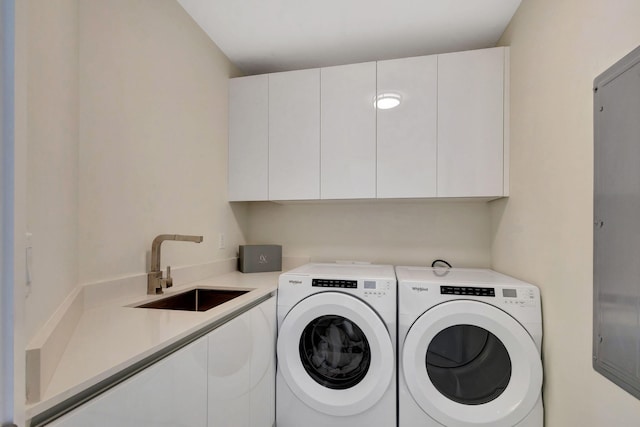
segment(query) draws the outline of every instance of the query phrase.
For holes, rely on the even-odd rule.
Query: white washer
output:
[[[398,283],[399,365],[398,377],[399,427],[430,427],[435,426],[458,427],[543,427],[543,410],[541,394],[543,371],[541,362],[542,322],[539,290],[535,286],[493,271],[484,269],[452,269],[408,267],[396,267]]]
[[[387,427],[397,425],[396,377],[396,334],[397,284],[393,266],[362,264],[320,264],[316,263],[303,266],[282,274],[279,281],[277,316],[278,322],[276,393],[276,423],[278,427]]]

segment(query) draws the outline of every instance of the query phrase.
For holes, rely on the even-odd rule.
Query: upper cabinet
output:
[[[478,198],[487,199],[508,196],[508,47],[348,65],[232,79],[230,89],[229,196],[231,201],[405,198]],[[376,102],[384,96],[400,103],[394,108],[382,109]]]
[[[437,89],[438,79],[437,56],[430,56],[381,61],[377,65],[377,91],[380,102],[396,100],[400,103],[395,108],[377,108],[377,198],[425,198],[436,197],[437,159]]]
[[[495,48],[441,55],[438,56],[438,197],[489,197],[506,195],[505,154],[505,116],[506,94],[505,75],[508,64],[505,60],[507,48]]]
[[[376,92],[376,62],[321,68],[321,199],[352,199],[376,197],[376,115],[373,103]]]
[[[228,181],[228,196],[230,201],[254,200],[252,201],[269,200],[268,189],[268,165],[269,141],[268,137],[269,127],[268,121],[269,117],[268,75],[261,75],[231,79],[229,89],[229,108]]]
[[[268,140],[269,148],[268,162],[269,176],[269,200],[304,200],[320,198],[320,69],[307,70],[268,74],[269,84]]]

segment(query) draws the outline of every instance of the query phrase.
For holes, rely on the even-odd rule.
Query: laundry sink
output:
[[[196,311],[203,312],[227,302],[250,291],[243,291],[216,289],[197,288],[186,291],[161,299],[140,305],[136,306],[138,308],[147,308],[173,310]]]

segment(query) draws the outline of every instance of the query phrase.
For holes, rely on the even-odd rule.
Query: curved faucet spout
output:
[[[151,256],[150,270],[148,273],[148,294],[163,294],[162,287],[163,282],[166,282],[167,287],[171,287],[171,280],[168,266],[167,278],[163,280],[161,269],[160,271],[161,248],[161,243],[167,240],[180,241],[186,241],[198,243],[203,242],[203,236],[172,234],[162,234],[155,237],[152,243]]]
[[[160,262],[161,246],[162,242],[167,240],[180,241],[188,241],[192,242],[199,243],[203,241],[203,236],[186,235],[170,234],[162,234],[155,237],[152,243],[151,260],[150,271],[153,272],[160,271]]]

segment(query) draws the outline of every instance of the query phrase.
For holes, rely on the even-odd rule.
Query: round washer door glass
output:
[[[366,376],[371,362],[371,350],[367,339],[363,331],[352,321],[344,317],[336,315],[323,315],[310,322],[301,334],[299,348],[301,361],[307,373],[319,384],[334,390],[341,390],[349,388],[357,384]]]
[[[508,385],[511,375],[511,362],[508,352],[503,344],[495,335],[483,328],[472,325],[453,325],[439,332],[431,341],[428,346],[425,361],[427,373],[431,381],[437,390],[450,399],[461,404],[474,405],[483,404],[493,400],[502,394]]]
[[[376,404],[390,387],[395,369],[395,361],[392,340],[384,322],[374,310],[360,299],[340,292],[322,292],[303,299],[287,313],[279,328],[277,344],[278,369],[292,393],[311,408],[333,416],[348,416],[362,413]]]
[[[413,324],[407,333],[402,350],[402,374],[412,397],[426,414],[441,424],[449,426],[510,427],[516,425],[530,413],[540,397],[542,382],[542,366],[538,350],[532,338],[520,323],[503,311],[489,304],[477,301],[456,300],[440,304],[426,311]]]

